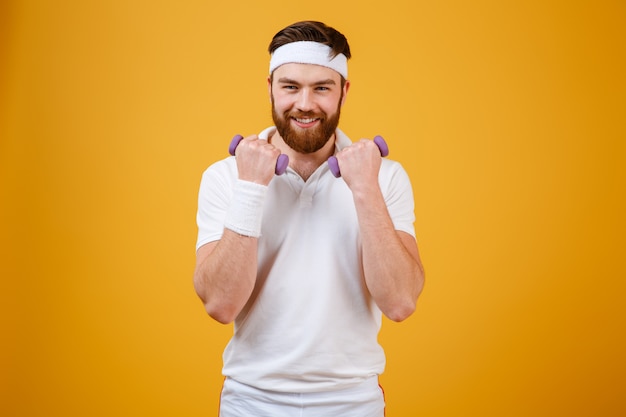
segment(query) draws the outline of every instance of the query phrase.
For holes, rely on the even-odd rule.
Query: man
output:
[[[337,128],[341,109],[350,87],[346,66],[351,53],[345,36],[320,22],[303,21],[277,32],[270,44],[270,74],[267,81],[275,126],[240,140],[235,156],[218,162],[205,170],[199,192],[197,257],[194,286],[209,315],[221,323],[234,322],[234,334],[224,353],[224,381],[219,416],[339,416],[378,417],[384,415],[384,397],[377,381],[385,366],[384,353],[377,340],[383,314],[395,321],[405,320],[413,311],[425,280],[413,230],[413,197],[408,176],[399,163],[383,158],[374,141],[364,140],[353,143]],[[273,173],[280,153],[289,156],[289,166],[284,176]],[[327,159],[335,155],[343,178],[335,178],[329,170]]]

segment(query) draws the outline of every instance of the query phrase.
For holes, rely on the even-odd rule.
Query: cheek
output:
[[[282,98],[280,94],[278,95],[274,95],[274,100],[273,102],[274,108],[277,112],[282,113],[285,111],[290,109],[293,105],[292,100],[290,100],[286,97],[282,96]]]
[[[335,114],[340,106],[341,106],[341,102],[339,97],[336,97],[331,100],[325,101],[322,107],[322,110],[327,114]]]

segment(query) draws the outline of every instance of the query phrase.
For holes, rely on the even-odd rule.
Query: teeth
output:
[[[296,118],[296,120],[300,123],[301,123],[305,124],[310,123],[316,120],[317,119],[312,118],[302,119]]]

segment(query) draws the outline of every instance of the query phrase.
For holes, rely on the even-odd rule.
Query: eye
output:
[[[293,85],[284,85],[282,88],[286,90],[297,90],[297,86]]]
[[[328,91],[331,90],[327,87],[323,86],[319,86],[315,89],[318,91]]]

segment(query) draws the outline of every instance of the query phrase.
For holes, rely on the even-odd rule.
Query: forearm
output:
[[[401,321],[408,317],[414,311],[417,299],[423,287],[424,276],[416,244],[412,236],[395,230],[380,190],[377,185],[366,192],[354,194],[362,241],[363,265],[366,285],[377,305],[386,316],[395,321]]]
[[[194,277],[194,285],[197,293],[203,302],[207,312],[212,318],[224,324],[232,322],[237,316],[248,300],[255,285],[257,269],[257,238],[240,235],[226,228],[221,240],[207,245],[199,249],[198,256]]]

